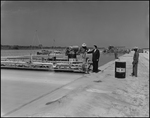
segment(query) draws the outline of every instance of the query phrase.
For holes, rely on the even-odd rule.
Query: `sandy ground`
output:
[[[98,69],[102,70],[98,73],[94,73],[86,74],[74,80],[70,84],[65,84],[59,88],[52,92],[43,96],[38,99],[35,97],[34,101],[28,102],[28,104],[23,105],[20,107],[15,108],[11,110],[13,112],[8,112],[4,115],[7,116],[41,116],[39,117],[46,116],[95,116],[104,117],[108,116],[123,117],[133,117],[137,116],[148,117],[149,115],[149,58],[143,53],[140,54],[138,69],[138,77],[134,77],[130,76],[132,69],[132,65],[133,53],[131,52],[130,54],[126,54],[119,59],[126,61],[126,78],[124,79],[114,78],[115,70],[115,61],[111,61]]]

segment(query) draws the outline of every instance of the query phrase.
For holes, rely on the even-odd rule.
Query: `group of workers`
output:
[[[86,54],[91,53],[92,53],[92,59],[93,71],[91,71],[97,73],[98,71],[98,64],[100,56],[100,53],[97,46],[95,45],[93,45],[93,49],[92,50],[88,49],[85,43],[83,43],[81,47],[76,52],[77,54],[81,54],[83,65],[84,66],[85,66],[87,62],[87,58]],[[133,67],[133,71],[131,75],[137,77],[138,62],[139,56],[138,48],[136,46],[134,49],[135,52],[133,58],[133,63],[132,61]],[[115,59],[120,59],[118,58],[117,49],[114,51]],[[84,69],[88,69],[89,68],[83,67]],[[87,72],[88,74],[88,70],[84,70]]]
[[[77,56],[75,55],[80,55],[80,56],[82,60],[82,69],[87,73],[89,73],[89,69],[92,64],[93,66],[93,72],[97,73],[98,71],[98,64],[100,56],[100,53],[96,45],[94,45],[92,50],[88,49],[85,43],[83,43],[81,47],[77,46],[71,46],[67,47],[66,52],[66,56],[68,56],[68,61],[72,62],[73,60],[77,60]],[[89,63],[89,58],[87,57],[87,53],[92,53],[92,63]]]
[[[92,53],[92,59],[93,67],[93,71],[91,71],[97,73],[98,71],[98,64],[100,56],[100,53],[96,45],[94,45],[92,50],[88,49],[85,43],[83,43],[81,48],[79,50],[80,54],[81,53],[83,64],[83,66],[86,65],[87,61],[87,57],[86,54],[88,53]],[[88,70],[86,70],[87,72],[88,74]]]

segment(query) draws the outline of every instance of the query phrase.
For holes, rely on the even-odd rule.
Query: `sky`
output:
[[[79,2],[71,1],[24,1],[1,1],[1,45],[37,45],[41,44],[44,46],[65,46],[76,45],[81,46],[83,42],[88,46],[92,46],[95,44],[99,47],[108,47],[109,45],[118,46],[132,47],[136,46],[140,48],[145,48],[149,47],[149,1],[111,1],[77,1]]]

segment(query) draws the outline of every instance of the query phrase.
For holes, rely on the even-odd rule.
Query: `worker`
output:
[[[87,48],[85,43],[83,43],[81,49],[80,47],[80,52],[83,60],[85,61],[86,59],[86,53],[88,49]]]
[[[97,74],[98,70],[98,64],[100,56],[100,53],[96,45],[94,45],[94,49],[90,51],[86,52],[88,53],[92,53],[92,57],[93,67],[93,72],[96,72]]]
[[[77,59],[77,55],[76,57],[77,54],[76,53],[78,49],[78,46],[70,46],[66,48],[66,50],[65,55],[68,56],[68,61],[78,60]]]
[[[33,61],[32,53],[30,53],[30,59],[29,63],[32,63]]]
[[[76,53],[81,54],[82,62],[83,62],[82,66],[83,70],[87,73],[89,73],[88,70],[87,65],[87,61],[86,54],[88,50],[88,49],[85,43],[83,43],[78,52]]]
[[[115,59],[118,59],[118,49],[116,49],[118,48],[114,49],[114,53]]]
[[[135,53],[134,53],[132,65],[133,65],[133,71],[131,75],[137,77],[138,63],[139,56],[138,47],[135,47],[134,49]]]

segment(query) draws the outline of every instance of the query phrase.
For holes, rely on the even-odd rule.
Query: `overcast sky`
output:
[[[132,47],[136,46],[141,47],[149,47],[149,2],[147,1],[142,2],[138,1],[133,2],[131,1],[126,2],[120,1],[121,2],[115,1],[112,2],[108,1],[87,1],[83,2],[79,1],[78,2],[70,1],[72,2],[59,1],[55,2],[49,1],[36,1],[32,2],[28,1],[10,1],[6,2],[1,2],[1,44],[6,45],[38,45],[40,43],[45,46],[53,46],[53,41],[55,38],[55,46],[63,46],[76,45],[81,46],[84,42],[88,46],[92,46],[95,44],[100,47],[106,47],[110,45]],[[38,37],[35,35],[36,29]],[[41,41],[39,43],[38,39]]]

